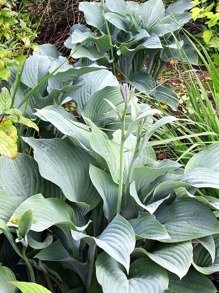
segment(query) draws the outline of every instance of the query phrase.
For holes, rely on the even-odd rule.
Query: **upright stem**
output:
[[[34,271],[32,266],[27,256],[26,255],[26,248],[24,247],[22,251],[22,257],[27,266],[29,278],[31,282],[35,283],[36,282],[35,277]]]
[[[117,207],[117,213],[119,214],[121,210],[122,201],[123,191],[124,173],[124,151],[125,137],[126,119],[127,108],[127,104],[125,102],[125,107],[124,112],[122,116],[121,134],[120,152],[120,156],[119,161],[120,159],[119,180],[118,196]]]

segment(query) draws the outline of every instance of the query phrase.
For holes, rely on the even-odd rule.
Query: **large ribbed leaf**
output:
[[[42,176],[59,186],[62,190],[65,196],[71,201],[92,209],[99,201],[99,197],[89,178],[89,164],[93,162],[92,157],[85,151],[81,148],[70,144],[68,141],[60,139],[43,139],[39,140],[32,138],[26,138],[24,139],[34,150],[34,157],[39,166],[39,170]]]
[[[112,258],[104,253],[102,253],[98,258],[96,264],[96,273],[98,281],[102,287],[103,293],[135,293],[139,292],[152,293],[163,293],[168,286],[168,277],[166,271],[146,257],[138,260],[134,262],[131,266],[130,271],[129,280],[123,271],[121,265]]]
[[[127,15],[125,14],[129,11],[127,11],[127,6],[125,0],[116,0],[118,1],[110,0],[106,0],[106,7],[112,12],[118,13],[122,15]]]
[[[36,162],[32,158],[27,155],[23,154],[19,154],[17,158],[13,160],[9,158],[5,157],[0,157],[0,191],[9,196],[18,197],[28,197],[35,194],[40,193],[46,196],[60,196],[61,192],[59,188],[50,182],[47,181],[40,176]]]
[[[106,134],[102,131],[94,124],[92,122],[92,130],[90,138],[90,143],[93,150],[105,159],[109,169],[114,182],[117,183],[119,182],[120,159],[120,150],[119,145],[110,140]]]
[[[12,271],[8,268],[3,266],[0,266],[0,292],[3,293],[16,293],[16,289],[9,283],[16,280],[15,276]]]
[[[169,289],[165,292],[170,293],[195,293],[199,292],[208,293],[216,293],[217,291],[213,284],[208,277],[205,276],[201,274],[193,269],[191,269],[185,277],[181,280],[176,276],[172,274],[170,274],[170,278]]]
[[[111,86],[118,86],[119,84],[116,78],[110,71],[106,70],[99,70],[97,71],[85,74],[80,77],[77,82],[82,85],[81,87],[76,90],[72,93],[73,98],[77,104],[79,108],[80,109],[84,108],[83,107],[88,101],[91,95],[96,91],[103,89],[104,87]]]
[[[37,116],[41,119],[45,121],[49,122],[55,126],[59,131],[66,135],[70,137],[72,141],[86,148],[90,148],[89,138],[90,134],[89,128],[84,124],[78,122],[74,120],[73,116],[66,111],[62,108],[56,105],[52,105],[54,106],[49,106],[37,111],[35,114]]]
[[[193,264],[197,270],[203,274],[207,274],[208,275],[219,271],[219,235],[214,235],[213,238],[214,238],[215,246],[215,258],[212,263],[212,256],[209,252],[204,246],[200,244],[194,248],[194,262]]]
[[[16,209],[26,198],[27,197],[17,196],[13,196],[6,194],[0,194],[0,219],[4,221],[5,222],[7,222],[13,213]]]
[[[95,187],[102,198],[103,202],[103,206],[104,214],[107,219],[111,221],[116,214],[117,210],[118,187],[118,185],[114,183],[110,175],[105,172],[102,170],[92,165],[91,165],[89,170],[89,174],[92,182]]]
[[[116,215],[99,237],[95,238],[78,232],[72,231],[72,235],[75,240],[79,240],[84,238],[87,242],[94,240],[98,246],[102,249],[109,255],[121,264],[126,268],[127,272],[129,271],[130,261],[130,255],[134,249],[135,245],[135,236],[134,231],[132,227],[128,221],[120,215]]]
[[[202,151],[192,157],[187,164],[185,168],[185,174],[183,177],[184,180],[191,185],[197,187],[202,187],[219,188],[219,143],[214,143]]]
[[[184,243],[170,244],[162,244],[157,247],[150,252],[146,254],[155,262],[165,268],[169,271],[177,275],[181,278],[185,276],[187,273],[192,263],[193,249],[191,242],[182,242]]]
[[[51,62],[48,56],[33,55],[28,58],[25,63],[24,66],[21,78],[21,80],[24,84],[30,88],[33,88],[38,85],[38,84],[48,73],[50,68]]]
[[[175,2],[170,4],[166,10],[167,13],[170,14],[176,14],[181,13],[187,10],[190,10],[193,6],[194,8],[194,4],[189,0],[179,0]]]
[[[150,0],[146,2],[141,6],[141,8],[140,15],[146,28],[149,28],[153,26],[163,18],[165,14],[165,8],[163,3],[162,0]]]
[[[67,223],[74,228],[74,223],[73,225],[74,217],[74,213],[72,208],[66,203],[62,199],[52,198],[45,199],[42,195],[38,194],[31,197],[27,199],[17,208],[9,220],[8,225],[13,225],[17,226],[22,215],[26,210],[31,210],[33,214],[33,221],[31,226],[31,230],[36,231],[43,231],[54,225],[62,223]]]
[[[213,212],[209,209],[203,204],[194,199],[184,198],[180,198],[169,204],[163,204],[159,207],[155,213],[157,220],[165,227],[171,238],[172,239],[163,240],[163,242],[178,242],[190,240],[199,238],[204,237],[210,235],[219,233],[219,223]]]
[[[105,20],[102,14],[102,5],[101,3],[91,2],[92,3],[86,2],[81,2],[79,6],[79,9],[83,12],[85,17],[86,23],[94,27],[100,29],[98,30],[104,31],[105,29]]]
[[[130,220],[130,222],[135,232],[136,236],[140,237],[141,238],[157,240],[165,239],[169,238],[169,236],[166,230],[156,219],[154,215],[152,215],[148,212],[144,212],[139,214],[137,219],[134,219]]]
[[[41,285],[35,283],[25,282],[17,282],[14,281],[10,283],[12,284],[12,285],[16,287],[23,293],[51,293],[51,291],[50,291]]]
[[[82,115],[90,119],[96,124],[102,126],[104,126],[109,123],[112,119],[115,120],[118,116],[114,109],[113,110],[111,106],[107,101],[107,100],[111,102],[116,108],[120,107],[121,108],[124,104],[120,89],[119,87],[115,87],[107,86],[91,95],[87,103],[84,107],[82,113]]]

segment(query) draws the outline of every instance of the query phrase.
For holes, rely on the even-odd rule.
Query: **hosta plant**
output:
[[[96,62],[100,65],[108,66],[120,81],[127,82],[151,97],[155,97],[159,101],[167,104],[174,108],[177,106],[177,100],[173,91],[168,87],[156,84],[157,79],[167,61],[174,59],[185,60],[179,50],[185,50],[190,62],[197,64],[197,55],[186,38],[179,34],[185,24],[191,19],[191,15],[189,11],[194,5],[188,0],[179,0],[166,7],[161,0],[148,0],[143,3],[121,0],[107,0],[99,2],[81,2],[79,8],[84,14],[86,25],[79,24],[73,25],[70,36],[65,43],[66,47],[71,49],[71,56],[76,59],[80,59],[84,64]]]
[[[184,169],[176,162],[169,160],[158,161],[152,146],[163,143],[150,138],[167,123],[177,123],[177,119],[171,116],[162,117],[161,112],[139,102],[134,93],[134,89],[125,84],[121,87],[112,73],[103,68],[99,70],[82,75],[83,82],[75,93],[75,99],[80,110],[79,118],[58,105],[52,105],[36,110],[35,115],[47,128],[40,128],[39,134],[52,126],[56,130],[50,139],[23,136],[24,150],[13,160],[5,156],[0,157],[0,228],[1,232],[0,253],[0,287],[5,288],[5,292],[15,292],[14,284],[20,288],[32,285],[27,281],[40,284],[52,292],[125,292],[217,292],[207,275],[217,272],[219,267],[219,243],[218,200],[208,196],[200,196],[196,189],[204,187],[219,188],[218,180],[219,164],[218,158],[219,144],[215,143],[196,155],[189,161]],[[28,283],[14,283],[15,279]],[[29,290],[24,292],[42,292]]]

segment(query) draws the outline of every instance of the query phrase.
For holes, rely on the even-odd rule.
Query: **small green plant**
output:
[[[7,80],[10,75],[10,71],[9,67],[13,65],[18,64],[24,59],[24,53],[28,50],[33,46],[33,40],[35,39],[36,35],[35,27],[31,23],[28,13],[20,12],[16,10],[15,1],[7,1],[1,0],[0,3],[0,80]]]
[[[197,5],[190,11],[192,11],[192,15],[194,20],[201,19],[203,19],[206,26],[206,29],[203,31],[202,36],[203,40],[205,44],[209,49],[209,52],[212,52],[212,57],[215,63],[218,64],[219,60],[219,53],[218,55],[219,47],[219,33],[218,35],[219,29],[219,4],[215,1],[200,0],[196,0],[191,2],[195,5]]]

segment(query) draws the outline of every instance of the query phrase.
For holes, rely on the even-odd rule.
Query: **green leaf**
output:
[[[44,287],[40,285],[35,283],[21,282],[11,282],[9,283],[16,287],[20,290],[21,290],[22,293],[53,293]]]
[[[110,221],[114,218],[117,212],[117,205],[118,189],[118,185],[114,183],[110,175],[105,172],[102,170],[92,165],[90,165],[89,174],[92,182],[95,187],[102,198],[103,202],[103,208],[105,217]]]
[[[217,219],[211,211],[203,204],[194,199],[184,198],[178,198],[174,202],[160,206],[155,213],[157,220],[165,227],[171,238],[170,240],[163,240],[163,242],[178,242],[190,240],[204,237],[210,235],[219,233],[219,223]]]
[[[209,146],[202,151],[196,154],[190,159],[185,168],[185,173],[183,177],[183,180],[189,184],[195,187],[202,188],[200,187],[219,188],[219,177],[218,173],[219,169],[219,162],[218,158],[219,154],[219,143],[213,143],[213,144]]]
[[[210,254],[207,248],[200,244],[195,247],[194,250],[193,265],[200,273],[209,275],[215,273],[219,271],[219,235],[214,235],[213,237],[215,245],[215,257],[213,263],[212,260],[212,253]]]
[[[78,122],[73,119],[73,116],[62,108],[58,106],[54,105],[50,106],[48,106],[40,110],[39,110],[34,114],[44,121],[50,122],[52,124],[61,132],[66,135],[70,137],[72,141],[80,146],[84,147],[87,149],[91,148],[90,147],[89,139],[90,137],[90,132],[89,127],[88,127],[84,124]]]
[[[135,245],[135,236],[133,228],[127,220],[121,216],[117,214],[114,218],[109,224],[99,237],[95,238],[84,234],[72,231],[72,235],[75,240],[79,240],[84,238],[87,241],[93,240],[97,243],[95,244],[102,249],[109,255],[125,267],[127,272],[129,271],[130,261],[130,255],[134,249]]]
[[[184,12],[184,11],[189,10],[194,7],[194,4],[189,0],[177,0],[179,1],[175,1],[175,2],[170,4],[166,10],[167,13],[170,14],[176,14]]]
[[[9,157],[13,159],[16,158],[17,154],[18,154],[17,141],[18,136],[17,133],[17,129],[9,119],[4,119],[4,120],[0,122],[0,155],[8,156]]]
[[[30,88],[32,88],[36,87],[43,78],[45,78],[49,71],[51,63],[50,59],[46,56],[34,55],[28,58],[25,62],[24,67],[22,73],[21,80],[24,84]]]
[[[143,258],[136,261],[132,264],[130,269],[129,280],[123,271],[121,265],[112,258],[106,254],[102,252],[99,256],[96,262],[96,275],[98,281],[102,287],[104,293],[117,293],[115,292],[124,293],[149,292],[152,293],[164,292],[168,287],[168,277],[166,271],[156,264],[147,258]]]
[[[165,228],[156,220],[155,216],[147,212],[143,212],[145,213],[139,213],[138,217],[139,218],[130,220],[130,224],[131,224],[135,232],[136,236],[146,239],[160,240],[170,238]]]
[[[164,16],[165,14],[165,8],[163,2],[160,0],[149,0],[141,5],[140,16],[142,18],[144,25],[147,29],[150,28],[160,21]]]
[[[199,292],[210,293],[216,293],[217,291],[213,284],[208,277],[205,276],[201,274],[193,269],[191,269],[185,277],[181,280],[176,276],[172,274],[171,273],[170,278],[169,289],[165,292],[170,293],[195,293]]]
[[[26,236],[30,229],[32,225],[33,219],[33,214],[31,209],[27,210],[22,214],[22,215],[19,221],[18,230],[18,235],[23,238]]]
[[[0,194],[0,219],[4,221],[5,222],[7,222],[15,210],[26,198],[27,197],[17,196],[13,196],[6,194]]]
[[[61,223],[65,223],[74,228],[74,213],[72,208],[66,203],[62,199],[52,198],[45,199],[42,195],[38,194],[31,197],[27,199],[23,202],[21,204],[15,211],[11,217],[8,223],[11,226],[18,226],[24,212],[31,210],[33,214],[33,219],[31,227],[32,231],[40,232],[45,230],[54,225],[60,224]]]
[[[121,94],[120,87],[115,87],[107,86],[102,89],[95,92],[91,95],[88,101],[85,105],[82,111],[82,115],[90,119],[97,125],[104,126],[117,118],[118,116],[114,109],[113,109],[107,101],[110,101],[118,110],[116,111],[119,111],[119,109],[123,110],[124,106],[124,102]]]
[[[46,196],[59,196],[63,193],[54,185],[52,183],[45,180],[41,177],[39,173],[37,164],[32,158],[25,154],[19,154],[16,159],[13,160],[9,158],[5,157],[0,157],[0,190],[7,195],[13,197],[21,197],[22,199],[38,193],[41,193]],[[8,206],[11,204],[13,207],[13,202],[8,202]]]
[[[127,11],[128,13],[126,2],[123,0],[119,0],[115,1],[113,0],[106,0],[105,3],[107,8],[112,12],[118,13],[122,15],[126,15]]]
[[[0,289],[2,293],[16,293],[16,292],[15,288],[9,283],[16,280],[14,273],[8,268],[3,266],[0,266]]]
[[[60,139],[43,139],[39,140],[31,138],[23,138],[34,150],[34,157],[38,164],[41,175],[48,180],[54,183],[61,188],[64,194],[69,200],[85,207],[91,209],[97,205],[99,201],[99,197],[89,177],[88,170],[89,172],[89,164],[93,162],[93,158],[86,152],[82,148],[72,145],[68,141]]]
[[[154,90],[152,94],[157,101],[165,104],[169,106],[174,110],[176,111],[179,105],[179,99],[177,95],[171,87],[159,85],[160,86],[157,86],[155,90]]]
[[[109,169],[114,182],[117,183],[119,182],[119,172],[120,166],[119,157],[120,159],[119,150],[119,146],[107,137],[107,135],[102,131],[94,124],[92,122],[88,122],[91,124],[92,130],[90,138],[90,143],[93,150],[105,159]]]
[[[104,17],[102,13],[102,5],[101,3],[91,2],[92,3],[86,2],[81,2],[79,5],[79,10],[81,10],[84,14],[85,19],[87,24],[99,29],[101,31],[105,31],[105,22]]]
[[[198,240],[204,248],[208,251],[211,256],[212,260],[212,264],[215,260],[216,253],[216,249],[215,242],[213,236],[206,236],[208,237],[200,238]]]
[[[38,132],[39,132],[39,128],[38,128],[37,124],[36,124],[30,119],[23,116],[20,117],[18,122],[24,125],[26,125],[26,126],[34,129]]]
[[[10,109],[12,105],[12,100],[9,90],[6,88],[2,88],[0,94],[0,110],[2,110],[4,112]]]
[[[156,88],[156,84],[154,80],[151,75],[145,72],[135,72],[137,73],[132,73],[129,78],[129,82],[130,82],[132,86],[136,87],[137,90],[144,93],[149,94],[151,94],[154,90]]]
[[[182,242],[184,243],[168,244],[162,244],[160,245],[156,248],[149,252],[147,252],[147,255],[155,262],[165,268],[169,271],[177,275],[182,279],[187,273],[192,263],[193,249],[191,242]]]

